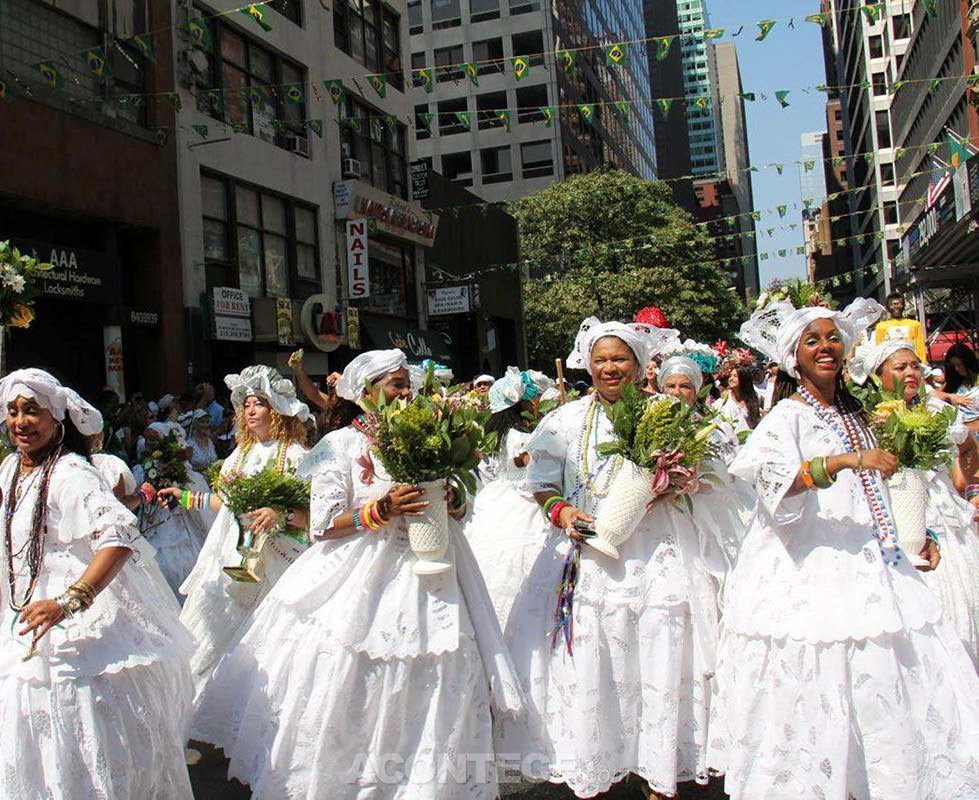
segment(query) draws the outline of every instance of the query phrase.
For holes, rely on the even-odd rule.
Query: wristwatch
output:
[[[57,599],[58,604],[66,618],[71,618],[83,611],[86,607],[82,598],[75,594],[66,592]]]

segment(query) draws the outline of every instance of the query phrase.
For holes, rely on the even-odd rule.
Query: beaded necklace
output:
[[[286,452],[287,448],[284,442],[279,441],[277,445],[277,450],[275,458],[276,466],[276,473],[281,474],[285,471]],[[232,474],[241,472],[244,463],[253,446],[253,443],[248,443],[240,450],[233,467]]]
[[[586,415],[579,444],[579,468],[577,472],[575,487],[568,499],[574,502],[584,490],[588,492],[592,497],[600,499],[607,495],[614,480],[622,465],[622,459],[619,455],[611,456],[597,455],[597,464],[593,472],[589,460],[589,446],[594,445],[597,453],[600,426],[596,424],[598,415],[603,406],[596,393],[593,398]],[[598,481],[600,476],[604,477],[601,486]],[[607,469],[611,463],[611,470]]]
[[[856,472],[863,487],[865,496],[869,504],[882,557],[886,564],[893,566],[902,560],[902,552],[898,544],[895,525],[883,496],[883,491],[875,470],[864,469]],[[800,384],[797,392],[815,412],[821,421],[837,435],[847,452],[874,448],[876,444],[865,426],[859,423],[854,413],[839,410],[834,414],[820,403],[811,392]]]

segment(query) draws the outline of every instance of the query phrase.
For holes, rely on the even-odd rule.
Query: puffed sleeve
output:
[[[794,482],[804,459],[800,448],[798,418],[794,410],[788,409],[787,401],[776,405],[739,449],[729,468],[732,474],[753,486],[760,501],[776,524],[787,524],[795,522],[800,518],[805,502],[805,493],[789,497],[787,493]]]
[[[564,487],[564,469],[570,442],[569,429],[570,420],[573,416],[575,403],[566,405],[544,417],[523,448],[531,457],[527,470],[525,489],[530,492],[538,492],[556,489],[563,493]]]
[[[324,532],[332,528],[336,520],[353,503],[352,451],[356,444],[350,441],[344,430],[338,430],[326,435],[306,456],[299,468],[298,473],[300,477],[311,478],[311,493],[309,530],[311,538],[321,538]]]
[[[134,550],[134,541],[138,534],[135,517],[107,488],[96,469],[79,457],[70,456],[62,459],[55,470],[48,493],[50,508],[49,526],[55,530],[60,541],[65,542],[81,538],[88,538],[94,551],[110,547],[122,547]]]

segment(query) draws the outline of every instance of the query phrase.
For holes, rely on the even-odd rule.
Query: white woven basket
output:
[[[614,479],[595,522],[597,536],[584,540],[593,548],[613,558],[619,558],[618,546],[629,539],[645,514],[646,507],[653,498],[651,485],[653,476],[648,469],[641,468],[626,458]]]
[[[418,559],[413,568],[417,575],[427,575],[438,574],[449,569],[451,564],[443,558],[448,546],[448,511],[444,497],[446,484],[444,480],[423,482],[418,486],[424,490],[424,499],[429,503],[421,517],[405,516],[410,547]]]
[[[897,532],[898,542],[909,561],[914,565],[923,565],[927,562],[918,555],[926,543],[926,512],[928,500],[927,485],[923,473],[919,470],[905,468],[899,471],[886,481],[887,485],[891,512]]]

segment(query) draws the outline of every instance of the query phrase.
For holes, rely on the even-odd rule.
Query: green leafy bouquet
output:
[[[146,481],[158,490],[164,488],[185,486],[188,479],[188,471],[184,458],[186,446],[180,443],[175,434],[171,432],[160,440],[149,442],[140,460]]]
[[[9,325],[13,327],[25,328],[29,327],[34,318],[33,299],[40,293],[36,273],[53,269],[53,264],[40,261],[35,257],[24,254],[16,247],[11,246],[9,241],[0,241],[0,325]]]
[[[776,279],[759,295],[752,310],[758,311],[775,302],[788,301],[797,309],[809,307],[817,307],[836,308],[836,303],[828,292],[820,291],[816,286],[800,279],[791,279],[784,281]]]
[[[483,452],[493,452],[497,438],[495,433],[486,433],[484,429],[490,413],[474,403],[462,402],[436,394],[419,394],[410,401],[385,402],[383,398],[377,403],[361,401],[366,410],[374,415],[373,438],[374,451],[394,482],[414,485],[430,481],[449,479],[461,496],[477,491],[474,472]]]
[[[623,387],[621,398],[610,406],[609,414],[617,441],[600,444],[597,451],[602,455],[619,455],[652,472],[652,489],[654,496],[669,493],[690,503],[690,496],[698,491],[702,482],[712,477],[703,470],[703,461],[718,455],[718,448],[711,440],[711,434],[716,426],[714,412],[705,412],[676,398],[666,396],[647,399],[636,386],[629,384]]]
[[[283,512],[292,509],[308,509],[310,502],[310,484],[290,473],[278,471],[277,466],[273,461],[258,472],[250,475],[239,472],[232,472],[226,475],[218,475],[211,488],[219,494],[225,506],[236,516],[267,507]]]

